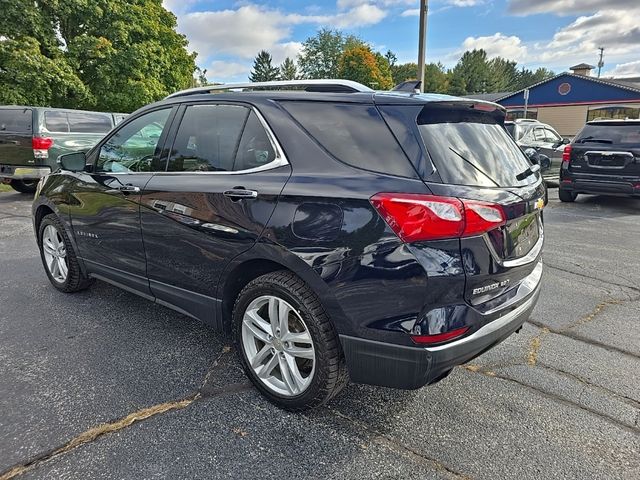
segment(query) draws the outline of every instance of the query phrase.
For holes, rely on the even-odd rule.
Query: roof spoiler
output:
[[[422,82],[418,80],[409,80],[400,83],[393,88],[392,91],[404,92],[415,93],[420,93],[420,87]]]

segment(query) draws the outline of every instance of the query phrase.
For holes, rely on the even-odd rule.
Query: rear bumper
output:
[[[575,193],[611,195],[636,196],[640,196],[640,177],[593,176],[586,178],[582,178],[576,175],[570,175],[565,173],[561,178],[560,189]]]
[[[0,164],[0,178],[20,180],[30,180],[39,179],[51,173],[51,169],[47,166],[20,166]]]
[[[536,303],[540,292],[540,280],[543,263],[539,263],[535,273],[536,283],[527,297],[517,306],[465,337],[443,345],[428,347],[408,347],[342,335],[340,337],[347,364],[352,381],[356,382],[402,389],[415,389],[437,381],[448,373],[453,367],[465,363],[488,350],[505,339],[521,327],[528,318]]]

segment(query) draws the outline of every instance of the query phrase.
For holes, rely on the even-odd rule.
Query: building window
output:
[[[589,107],[587,117],[587,121],[602,119],[624,119],[628,118],[633,119],[640,119],[640,106],[630,105],[626,105],[609,105],[594,107]]]
[[[524,109],[518,109],[514,110],[508,110],[506,116],[506,120],[512,120],[521,119],[525,118]],[[538,112],[536,108],[528,108],[526,118],[529,119],[537,119]]]

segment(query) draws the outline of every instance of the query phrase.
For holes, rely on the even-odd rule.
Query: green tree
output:
[[[394,85],[391,70],[390,64],[388,58],[377,52],[373,55],[375,55],[376,61],[380,74],[380,78],[381,78],[379,86],[376,88],[383,90],[391,89]]]
[[[250,72],[249,79],[252,82],[261,82],[277,80],[279,76],[279,68],[272,66],[272,57],[266,50],[261,50],[255,58],[252,71]]]
[[[51,97],[39,100],[42,105],[65,106],[127,112],[163,97],[172,92],[192,86],[195,67],[195,53],[187,53],[187,39],[176,32],[176,17],[162,6],[162,0],[94,0],[90,1],[68,0],[11,0],[3,2],[0,24],[0,35],[3,39],[17,42],[33,56],[37,49],[41,56],[52,61],[65,74],[56,79],[46,76],[54,83],[66,82],[69,95],[62,99],[53,95],[61,89],[50,86]],[[28,77],[27,66],[34,57],[11,72],[18,77]],[[86,95],[79,91],[76,84],[78,80],[84,85]],[[0,90],[7,89],[7,84],[0,84]]]
[[[18,39],[8,39],[0,40],[0,104],[7,104],[52,106],[71,108],[85,103],[90,96],[87,88],[77,76],[61,56],[51,59],[42,54],[37,40],[32,37],[25,37]]]
[[[448,88],[446,93],[453,95],[463,96],[469,93],[467,89],[467,83],[465,78],[459,70],[453,69],[448,71]]]
[[[516,82],[517,82],[518,72],[515,61],[511,61],[497,56],[488,62],[489,76],[487,86],[487,92],[501,92],[510,91],[515,88]]]
[[[291,58],[287,57],[279,67],[279,78],[282,80],[297,80],[298,76],[297,68],[295,62]]]
[[[418,68],[416,63],[406,63],[404,64],[395,64],[391,66],[391,71],[394,85],[396,85],[405,81],[417,79],[417,68]]]
[[[386,50],[388,51],[384,55],[389,64],[390,68],[392,68],[396,65],[397,61],[397,56],[390,50]]]
[[[208,85],[210,83],[207,78],[206,73],[207,75],[207,69],[203,69],[199,67],[196,67],[195,69],[193,81],[193,86],[195,87]]]
[[[300,72],[304,78],[315,79],[322,79],[335,78],[339,77],[339,65],[340,59],[343,53],[347,48],[358,45],[364,45],[363,41],[352,35],[345,35],[340,31],[323,28],[314,35],[306,39],[303,43],[302,51],[298,57],[298,64]]]
[[[465,52],[456,65],[453,70],[454,77],[461,77],[464,81],[466,93],[485,93],[489,91],[490,85],[490,76],[491,74],[487,60],[487,55],[485,51],[481,49],[473,49],[475,50]],[[461,85],[460,80],[456,80],[456,85]],[[451,83],[454,82],[452,77]]]
[[[449,86],[449,80],[443,65],[440,63],[430,63],[425,65],[424,88],[423,87],[424,92],[437,93],[447,93]]]
[[[362,45],[356,45],[346,48],[339,61],[339,65],[338,74],[340,78],[352,80],[376,89],[384,90],[393,87],[392,79],[389,71],[383,73],[380,69],[377,57],[368,46]],[[380,55],[384,61],[386,64],[386,59]]]

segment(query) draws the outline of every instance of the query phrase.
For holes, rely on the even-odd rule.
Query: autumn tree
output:
[[[352,80],[379,90],[390,89],[393,85],[393,81],[388,68],[388,62],[386,72],[381,71],[378,59],[368,46],[362,45],[355,45],[346,49],[339,60],[338,76],[341,78]],[[387,61],[382,57],[385,62]]]
[[[353,46],[360,45],[365,45],[363,41],[352,35],[345,35],[340,31],[323,28],[314,35],[306,39],[303,43],[303,47],[298,59],[298,64],[300,72],[304,78],[313,79],[319,79],[338,78],[340,69],[339,62],[345,50]]]
[[[279,68],[272,66],[272,56],[266,50],[261,50],[256,57],[254,61],[253,68],[250,73],[249,78],[250,82],[261,82],[277,80],[279,76]]]

